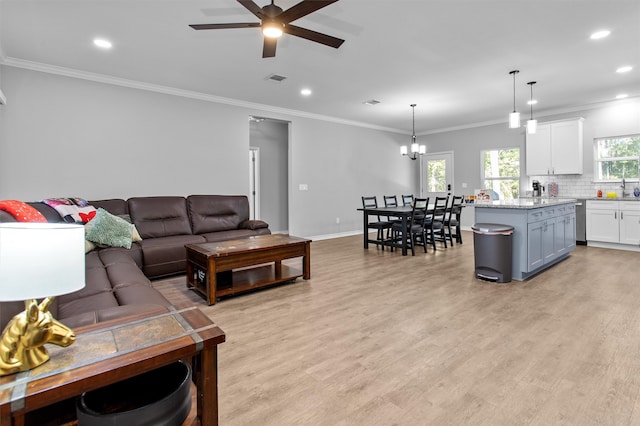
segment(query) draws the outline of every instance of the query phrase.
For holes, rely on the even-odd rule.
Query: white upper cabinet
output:
[[[580,174],[583,172],[583,118],[576,119],[539,123],[536,133],[531,135],[527,134],[526,139],[526,175]]]

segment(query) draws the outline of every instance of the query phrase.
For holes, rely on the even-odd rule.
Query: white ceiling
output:
[[[513,102],[511,69],[520,69],[516,82],[517,108],[525,119],[529,115],[527,82],[535,79],[534,95],[539,101],[533,115],[542,115],[613,100],[619,92],[640,97],[640,0],[341,0],[293,23],[300,26],[347,40],[338,50],[285,34],[278,42],[276,58],[262,59],[262,37],[258,29],[192,30],[187,24],[259,21],[235,0],[0,0],[0,50],[7,65],[37,68],[44,64],[269,106],[278,111],[282,109],[337,118],[404,132],[411,132],[411,103],[416,103],[416,130],[417,134],[480,123],[505,122]],[[91,42],[97,35],[114,42],[110,51],[96,49]],[[589,40],[591,32],[608,28],[612,34],[604,40]],[[288,77],[280,84],[265,80],[272,73]],[[636,67],[630,73],[619,74],[614,71],[623,64]],[[303,86],[313,89],[313,95],[304,98],[298,93]],[[285,10],[298,0],[275,0]],[[362,103],[372,98],[382,103],[372,107]],[[260,7],[269,0],[255,0]]]

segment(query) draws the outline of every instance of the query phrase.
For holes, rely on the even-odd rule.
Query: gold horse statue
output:
[[[35,299],[25,301],[25,310],[12,319],[5,328],[0,341],[0,376],[11,374],[32,369],[49,360],[49,354],[43,344],[50,343],[65,347],[71,345],[75,340],[75,335],[72,330],[55,319],[48,310],[54,298],[50,297],[43,300],[39,306]]]

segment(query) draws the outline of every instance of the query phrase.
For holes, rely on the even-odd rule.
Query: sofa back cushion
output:
[[[118,216],[124,216],[129,214],[128,209],[127,201],[123,199],[108,199],[102,200],[89,201],[89,204],[93,206],[97,209],[102,208],[112,214]]]
[[[136,197],[128,199],[128,208],[130,216],[140,235],[143,239],[148,238],[152,238],[192,234],[189,218],[187,212],[186,201],[185,197],[167,196],[160,197]]]
[[[240,224],[244,221],[249,219],[249,204],[246,196],[212,195],[192,195],[187,198],[188,209],[194,234],[202,234],[212,232],[238,229]]]
[[[27,202],[27,204],[39,211],[47,220],[47,222],[53,223],[64,222],[63,218],[60,215],[54,208],[42,202]]]

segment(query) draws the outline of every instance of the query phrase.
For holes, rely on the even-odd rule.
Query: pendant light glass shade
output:
[[[515,76],[520,70],[514,70],[509,72],[509,74],[513,75],[513,112],[509,114],[509,128],[520,128],[520,114],[516,110],[515,87]]]
[[[537,130],[537,120],[528,120],[526,124],[527,132],[529,134],[535,134]]]
[[[509,128],[519,128],[520,126],[520,113],[518,112],[513,112],[509,114]]]
[[[534,81],[532,81],[527,83],[530,87],[530,102],[529,100],[530,108],[530,118],[527,122],[526,129],[527,127],[527,134],[535,134],[537,129],[537,120],[533,120],[533,106],[534,102],[533,97],[533,85],[537,83]]]

